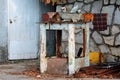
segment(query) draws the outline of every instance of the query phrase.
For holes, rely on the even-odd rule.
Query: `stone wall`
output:
[[[80,9],[81,8],[83,4],[84,5],[83,9],[89,12],[94,13],[108,13],[108,25],[107,30],[103,31],[94,31],[92,27],[93,27],[91,23],[90,28],[90,51],[93,52],[100,52],[104,53],[105,57],[105,61],[109,62],[120,61],[120,0],[68,0],[66,4],[62,4],[62,3],[57,5],[56,10],[57,12],[61,12],[61,7],[67,7],[69,13],[70,11],[74,6],[78,5]],[[76,32],[75,30],[76,38],[76,52],[78,52],[79,47],[82,46],[83,42],[82,37],[83,37],[82,30],[77,30]],[[68,36],[68,31],[64,31],[62,32],[63,34],[62,38],[63,44],[63,52],[66,53],[68,52],[67,42]]]

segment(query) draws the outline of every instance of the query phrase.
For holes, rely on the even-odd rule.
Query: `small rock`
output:
[[[103,44],[103,40],[101,35],[97,32],[95,32],[97,31],[93,32],[92,36],[96,43],[99,44]]]
[[[114,36],[106,36],[108,37],[103,36],[104,40],[105,43],[112,46],[114,45]]]

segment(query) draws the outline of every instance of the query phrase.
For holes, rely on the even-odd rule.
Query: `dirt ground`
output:
[[[70,78],[68,79],[72,78],[72,76],[64,75],[56,75],[44,74],[40,74],[39,69],[39,65],[38,60],[21,60],[19,61],[11,61],[7,63],[1,64],[0,65],[0,80],[58,80],[56,79],[60,80],[64,80],[66,77],[67,79]]]
[[[102,80],[97,78],[92,78],[88,77],[84,78],[82,77],[74,78],[74,76],[62,75],[56,75],[44,74],[40,74],[38,67],[39,69],[39,65],[38,60],[25,60],[21,61],[13,61],[15,62],[11,61],[7,63],[1,64],[0,65],[0,80]],[[118,80],[120,80],[119,78]]]

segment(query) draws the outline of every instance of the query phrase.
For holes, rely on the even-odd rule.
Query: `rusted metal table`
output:
[[[76,71],[82,67],[87,66],[89,66],[89,22],[87,23],[55,23],[51,24],[47,23],[40,23],[40,72],[42,73],[46,72],[47,68],[47,64],[46,51],[46,30],[50,29],[51,30],[67,30],[69,31],[68,44],[68,65],[69,75],[76,73],[74,72]],[[83,45],[84,51],[83,49],[84,57],[80,58],[77,58],[76,60],[75,55],[75,33],[74,33],[76,29],[82,29],[84,30],[83,34],[84,33],[83,37],[84,43],[84,47]]]

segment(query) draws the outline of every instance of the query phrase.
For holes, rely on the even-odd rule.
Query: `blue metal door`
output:
[[[10,60],[19,59],[28,59],[37,58],[37,54],[39,49],[38,47],[39,43],[39,24],[35,23],[38,22],[39,22],[40,18],[38,17],[40,17],[39,6],[40,8],[39,4],[39,0],[8,0],[8,11],[9,9],[8,14],[9,19],[8,32],[8,57]]]

